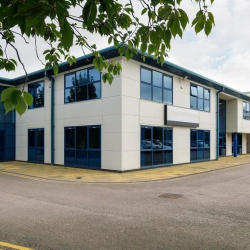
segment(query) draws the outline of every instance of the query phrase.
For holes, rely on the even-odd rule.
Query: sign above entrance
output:
[[[193,128],[199,127],[199,115],[198,111],[184,108],[165,105],[164,108],[164,124],[167,125],[176,126],[191,127],[195,127]]]

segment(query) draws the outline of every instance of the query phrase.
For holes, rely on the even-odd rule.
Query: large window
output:
[[[210,159],[210,131],[202,130],[191,130],[190,147],[190,155],[191,161],[199,161],[206,160]]]
[[[65,127],[65,165],[80,167],[99,169],[101,168],[101,126],[81,126],[77,127]]]
[[[4,161],[15,160],[15,111],[10,111],[9,113],[5,114],[4,104],[0,102],[0,161]],[[0,96],[5,87],[1,86],[0,86]]]
[[[28,85],[28,91],[33,97],[33,104],[28,108],[32,109],[35,108],[44,107],[44,82],[38,82],[36,83],[32,83]]]
[[[242,153],[242,134],[237,134],[237,154],[241,155]],[[232,134],[232,154],[234,154],[234,134]]]
[[[93,68],[88,68],[65,75],[65,103],[75,102],[101,98],[101,75],[99,71]]]
[[[250,103],[244,102],[243,103],[243,119],[250,120]]]
[[[220,99],[219,102],[219,156],[225,156],[226,154],[226,101]]]
[[[42,128],[38,128],[40,129],[29,129],[28,132],[28,161],[32,162],[43,163],[44,163],[44,129]]]
[[[172,157],[173,152],[172,141],[173,143],[172,132],[172,128],[142,126],[141,129],[141,168],[147,168],[157,166],[172,164],[173,160],[172,161],[173,155]]]
[[[142,67],[141,68],[141,99],[150,100],[157,102],[171,104],[173,103],[173,78],[170,76],[161,73],[157,71]]]
[[[197,85],[191,84],[190,91],[190,108],[197,110],[205,111],[209,112],[210,110],[210,90]]]

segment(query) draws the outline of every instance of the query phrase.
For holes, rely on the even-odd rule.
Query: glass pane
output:
[[[15,121],[15,113],[16,112],[12,111],[7,114],[6,113],[5,121],[6,119],[6,123],[13,123],[14,125]]]
[[[164,164],[172,164],[172,159],[173,161],[172,156],[172,151],[164,151]]]
[[[152,145],[151,138],[151,128],[146,128],[142,127],[141,130],[141,149],[151,149]]]
[[[197,131],[195,130],[191,130],[191,147],[195,147],[196,149],[197,145]]]
[[[204,89],[204,98],[208,100],[210,99],[210,91],[206,89]]]
[[[191,95],[196,96],[197,96],[197,87],[192,85],[191,86]]]
[[[245,102],[243,102],[243,110],[246,110],[247,107],[245,106],[247,106]]]
[[[28,147],[35,147],[35,138],[36,134],[35,130],[29,130],[28,133],[28,138],[29,144],[28,142]]]
[[[75,156],[76,150],[65,150],[65,165],[75,165],[76,161],[76,157]]]
[[[204,101],[204,111],[209,111],[210,110],[210,106],[209,101],[205,100]]]
[[[35,99],[35,107],[44,107],[44,95],[37,95]]]
[[[39,95],[43,95],[44,93],[44,83],[42,82],[40,82],[36,84],[37,89],[36,90],[36,94]]]
[[[150,100],[152,99],[151,95],[151,91],[152,89],[151,85],[146,84],[142,83],[141,84],[141,98],[146,100]]]
[[[12,148],[6,148],[5,152],[6,150],[6,157],[5,157],[7,161],[14,160],[15,160],[15,148],[14,147]]]
[[[66,128],[65,131],[65,148],[75,148],[75,128]]]
[[[153,154],[153,165],[162,165],[163,163],[163,151],[154,151]]]
[[[76,83],[77,87],[79,85],[83,85],[88,83],[88,81],[87,70],[80,70],[82,71],[77,71],[76,74]]]
[[[85,86],[77,87],[76,90],[76,100],[78,101],[87,100],[87,85],[83,85]]]
[[[36,162],[44,163],[44,149],[36,149]]]
[[[164,89],[163,88],[164,99],[164,103],[172,104],[172,91]]]
[[[28,91],[33,97],[36,93],[36,84],[29,84],[28,87]]]
[[[197,149],[191,149],[191,154],[190,158],[191,156],[191,161],[196,161],[197,159]]]
[[[153,85],[155,86],[162,87],[162,73],[155,71],[153,71]]]
[[[198,96],[199,98],[203,98],[203,88],[199,86],[197,86],[198,90]]]
[[[74,102],[75,100],[75,89],[73,88],[69,89],[65,89],[65,103]]]
[[[191,104],[190,102],[190,107],[193,109],[197,109],[197,97],[195,97],[191,96],[190,100]]]
[[[168,150],[172,150],[172,130],[168,129],[164,129],[164,149]]]
[[[159,127],[153,127],[153,149],[162,149],[163,147],[163,128]]]
[[[197,156],[197,160],[203,160],[204,158],[204,154],[203,149],[198,149]]]
[[[198,97],[198,110],[203,110],[204,109],[203,104],[203,99],[199,99]]]
[[[6,136],[6,143],[5,147],[7,148],[8,147],[15,147],[15,136]]]
[[[154,87],[153,88],[153,101],[160,102],[162,102],[162,88]]]
[[[5,152],[4,148],[0,148],[0,160],[5,160]]]
[[[164,76],[164,88],[172,89],[172,77]]]
[[[75,74],[74,73],[66,76],[65,77],[65,85],[66,89],[68,87],[74,87],[75,85]]]
[[[242,134],[238,134],[238,136],[237,145],[240,146],[242,145]]]
[[[0,113],[0,123],[5,123],[5,114],[4,113]]]
[[[143,68],[141,68],[141,81],[148,83],[152,84],[151,83],[151,71]]]
[[[197,144],[198,148],[203,148],[204,146],[204,131],[202,130],[198,130],[198,137]]]
[[[99,71],[95,69],[91,69],[90,71],[89,69],[89,81],[91,82],[96,81],[100,81],[101,77],[101,75]]]
[[[88,154],[88,165],[90,168],[94,168],[99,169],[101,168],[101,152],[99,151],[89,151]]]
[[[94,149],[100,149],[101,147],[101,141],[100,128],[98,127],[92,127],[90,128],[89,129],[89,148]]]
[[[38,129],[40,130],[36,130],[37,141],[37,145],[35,146],[40,147],[44,147],[44,130],[42,129]]]
[[[150,150],[149,152],[145,151],[143,152],[141,152],[141,165],[142,167],[147,166],[151,166],[152,164],[152,153]]]
[[[6,135],[15,135],[15,124],[6,124]]]
[[[76,130],[76,148],[79,149],[87,149],[87,127],[77,127]]]
[[[97,83],[90,84],[89,83],[88,88],[89,99],[94,99],[101,98],[101,83],[99,82]]]
[[[247,102],[246,109],[248,111],[250,111],[250,104],[248,103]]]
[[[4,148],[5,146],[5,137],[4,136],[0,136],[0,148]]]
[[[210,148],[210,132],[209,131],[205,131],[204,134],[204,139],[205,143],[204,141],[204,147],[208,148],[209,146]]]
[[[204,159],[210,159],[210,149],[204,149]],[[221,155],[225,155],[226,153],[225,147],[224,149],[222,149],[223,154]]]
[[[87,167],[88,165],[87,151],[83,150],[76,150],[76,165],[84,167]]]

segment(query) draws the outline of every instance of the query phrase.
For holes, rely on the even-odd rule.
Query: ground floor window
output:
[[[0,161],[6,161],[15,160],[15,124],[13,123],[0,123]]]
[[[237,134],[237,154],[241,155],[242,153],[242,134]],[[234,134],[232,134],[232,154],[234,154]]]
[[[191,134],[190,143],[191,141],[190,148],[190,155],[191,161],[195,161],[208,160],[210,159],[210,131],[204,130],[191,130]]]
[[[172,132],[172,128],[154,127],[146,126],[142,126],[141,129],[141,168],[145,168],[164,165],[172,164],[173,162],[173,152],[172,143],[173,139]]]
[[[80,126],[76,127],[65,127],[65,165],[80,167],[99,169],[101,168],[101,126]]]
[[[38,128],[40,129],[29,129],[28,132],[28,161],[32,162],[43,163],[44,163],[44,129],[42,128]]]

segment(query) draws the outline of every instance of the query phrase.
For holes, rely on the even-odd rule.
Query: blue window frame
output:
[[[10,161],[15,160],[15,111],[10,111],[9,113],[5,114],[4,104],[0,102],[0,161]],[[0,86],[0,95],[5,88],[6,90],[6,87]]]
[[[242,134],[237,134],[237,154],[240,155],[242,154]],[[234,152],[234,136],[232,133],[232,155]]]
[[[190,137],[190,160],[192,161],[196,161],[209,160],[210,158],[210,131],[206,130],[191,130]]]
[[[219,101],[219,156],[226,156],[226,101],[221,99]]]
[[[193,84],[191,84],[190,87],[190,108],[192,109],[199,110],[203,111],[210,112],[210,90],[200,86]]]
[[[144,67],[141,67],[141,99],[149,100],[162,103],[172,104],[173,102],[173,77],[154,70],[149,69]]]
[[[64,98],[65,96],[64,102],[67,103],[75,102],[80,101],[84,101],[93,99],[97,99],[101,98],[101,73],[97,70],[92,67],[91,67],[65,75],[65,82],[64,86],[65,90]]]
[[[29,129],[28,132],[28,160],[29,162],[44,163],[44,129],[42,128],[39,128],[35,129]]]
[[[41,107],[44,107],[44,82],[38,82],[34,83],[28,84],[28,91],[33,97],[33,104],[28,108],[31,109],[37,108]]]
[[[69,127],[65,127],[65,165],[77,167],[81,167],[95,169],[101,169],[101,126],[99,125],[97,126],[87,126]]]
[[[147,168],[160,166],[169,165],[173,163],[173,145],[172,147],[173,141],[172,128],[155,127],[145,126],[141,126],[141,168]]]
[[[248,120],[250,120],[250,103],[244,102],[243,103],[243,119]]]

